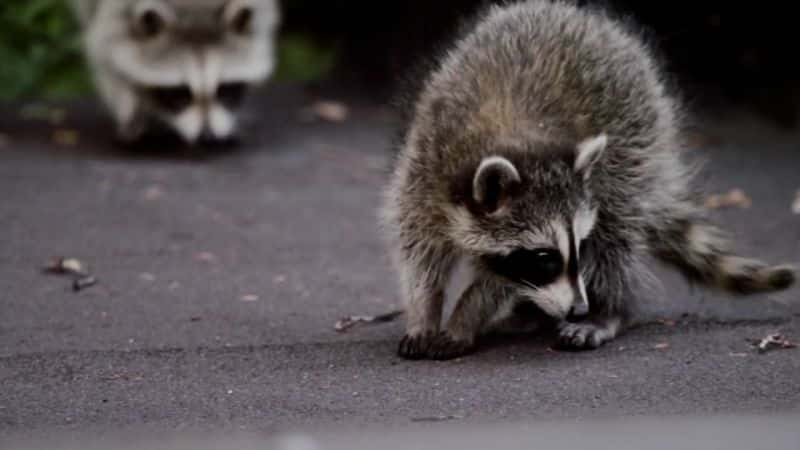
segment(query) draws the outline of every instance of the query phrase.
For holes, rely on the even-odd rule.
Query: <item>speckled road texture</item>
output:
[[[777,332],[800,341],[800,289],[750,299],[730,299],[689,288],[678,276],[657,269],[663,287],[646,300],[640,326],[599,351],[578,354],[552,352],[546,339],[516,338],[489,342],[476,355],[450,362],[406,362],[394,354],[403,326],[401,322],[337,333],[332,326],[342,315],[383,313],[398,302],[396,285],[377,228],[377,206],[390,159],[395,122],[384,110],[364,99],[342,98],[353,110],[344,123],[306,122],[296,112],[317,98],[293,86],[273,87],[250,109],[254,126],[243,147],[202,156],[157,150],[127,152],[110,145],[110,128],[93,102],[69,108],[64,123],[22,117],[10,108],[0,113],[0,191],[0,435],[44,436],[65,431],[107,432],[134,428],[274,431],[389,427],[403,431],[445,424],[475,424],[695,414],[786,414],[797,412],[800,399],[800,349],[757,354],[746,340]],[[741,250],[774,262],[800,263],[800,217],[790,210],[800,183],[800,134],[777,131],[743,115],[702,122],[692,154],[709,161],[703,180],[711,193],[740,188],[753,200],[749,207],[718,210],[717,217],[738,235]],[[73,292],[68,278],[43,274],[40,268],[53,256],[74,256],[88,265],[100,284],[79,293]],[[58,128],[77,131],[75,146],[63,135],[53,141]]]

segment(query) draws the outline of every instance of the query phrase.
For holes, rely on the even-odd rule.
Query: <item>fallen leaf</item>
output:
[[[313,103],[304,116],[309,116],[330,122],[339,123],[346,121],[349,116],[349,109],[344,103],[333,101],[320,101]]]
[[[142,273],[138,276],[142,281],[151,282],[155,281],[156,280],[156,276],[150,273]]]
[[[778,333],[773,333],[761,339],[747,339],[760,353],[765,353],[773,350],[782,349],[793,349],[797,347],[796,343],[790,341],[782,335]]]
[[[669,343],[659,343],[652,347],[656,350],[663,350],[668,349],[671,347]]]
[[[164,192],[162,188],[157,185],[153,185],[144,190],[142,194],[142,198],[147,201],[154,201],[158,200],[164,196]]]
[[[75,130],[61,128],[63,129],[56,129],[53,133],[52,139],[54,143],[60,146],[68,147],[72,147],[78,144],[79,140],[79,133]]]
[[[743,209],[751,208],[752,204],[752,200],[740,189],[733,189],[725,194],[715,194],[707,196],[705,203],[708,208],[715,209],[730,207],[735,207]]]
[[[208,263],[212,263],[216,262],[217,258],[216,257],[213,253],[205,251],[201,252],[199,252],[195,254],[195,259],[201,262]]]
[[[48,263],[45,268],[45,271],[49,273],[62,274],[85,275],[86,271],[85,265],[79,260],[75,258],[65,258],[61,257],[59,258],[55,258]]]
[[[371,324],[391,322],[404,313],[400,309],[379,315],[371,316],[352,316],[341,319],[334,324],[334,329],[339,332],[344,332],[360,324]]]

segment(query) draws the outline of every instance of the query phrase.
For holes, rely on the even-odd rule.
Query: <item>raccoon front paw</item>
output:
[[[398,350],[398,355],[404,358],[414,360],[423,359],[427,357],[427,352],[437,335],[429,332],[416,335],[411,335],[407,334],[401,339]]]
[[[445,332],[441,332],[431,342],[427,352],[430,359],[443,361],[457,358],[469,354],[473,347],[473,342],[466,340],[455,339]]]
[[[569,350],[592,350],[598,348],[613,338],[604,327],[589,323],[567,323],[559,327],[558,334],[558,343],[559,347]]]

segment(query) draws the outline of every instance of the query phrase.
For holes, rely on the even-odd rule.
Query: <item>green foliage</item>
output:
[[[0,0],[0,101],[23,99],[28,100],[58,101],[87,95],[92,93],[91,80],[81,51],[80,30],[67,0]],[[278,65],[274,79],[306,81],[317,79],[326,75],[334,64],[336,53],[334,49],[319,46],[303,33],[281,36],[278,43]]]
[[[278,64],[275,75],[276,80],[310,81],[325,77],[330,71],[335,63],[337,54],[334,46],[324,47],[319,45],[306,34],[286,34],[280,37],[277,50]]]
[[[65,0],[1,0],[0,5],[0,100],[12,100],[20,98],[32,98],[48,100],[58,100],[88,93],[91,86],[80,49],[80,38],[77,24]]]

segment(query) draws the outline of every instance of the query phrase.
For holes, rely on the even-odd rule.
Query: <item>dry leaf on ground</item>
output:
[[[346,121],[349,117],[350,113],[349,108],[344,103],[333,101],[318,101],[313,104],[302,112],[302,117],[307,120],[319,119],[330,122],[339,123]]]
[[[52,260],[45,266],[45,271],[49,273],[59,274],[63,274],[86,275],[86,267],[81,261],[75,258],[69,258],[59,257]]]
[[[735,207],[745,209],[752,207],[752,200],[740,189],[733,189],[725,194],[715,194],[707,196],[705,204],[708,208],[715,209],[729,207]]]
[[[52,139],[55,144],[66,147],[71,147],[77,145],[79,141],[79,135],[78,131],[70,129],[63,129],[57,129],[53,132]]]
[[[391,322],[404,313],[400,310],[373,316],[352,316],[341,319],[337,321],[334,327],[337,332],[344,332],[360,324],[364,325],[367,324],[371,324]]]
[[[759,353],[765,353],[773,350],[782,349],[792,349],[797,347],[796,343],[790,341],[784,336],[778,333],[773,333],[761,339],[747,339],[751,344],[758,349]]]
[[[159,199],[164,196],[164,190],[160,186],[156,185],[152,185],[144,190],[142,194],[142,198],[147,201],[154,201]]]

